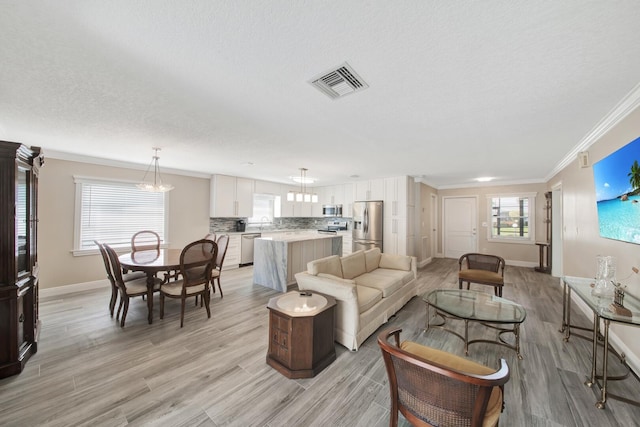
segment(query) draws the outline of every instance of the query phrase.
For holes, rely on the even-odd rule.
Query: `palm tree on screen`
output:
[[[640,165],[639,165],[637,160],[636,159],[631,167],[631,171],[628,173],[629,181],[634,191],[640,188]]]

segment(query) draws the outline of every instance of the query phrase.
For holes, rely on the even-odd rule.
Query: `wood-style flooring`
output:
[[[289,380],[266,364],[268,325],[267,301],[279,293],[252,283],[252,267],[222,273],[223,299],[216,292],[211,301],[212,318],[207,320],[205,309],[188,303],[184,329],[179,327],[179,301],[167,300],[165,319],[159,320],[156,302],[153,325],[147,323],[146,303],[139,298],[132,299],[125,328],[121,329],[108,312],[110,290],[105,281],[104,290],[41,298],[40,308],[42,327],[37,352],[20,375],[0,380],[0,426],[114,426],[135,425],[190,426],[388,426],[389,394],[385,369],[374,333],[356,353],[336,344],[337,360],[313,379]],[[582,384],[590,370],[590,343],[575,337],[565,344],[559,331],[561,320],[561,290],[558,279],[526,268],[507,266],[503,296],[524,305],[528,315],[521,329],[522,360],[518,360],[514,351],[501,346],[481,343],[471,344],[469,358],[496,368],[499,357],[507,359],[512,375],[505,388],[506,406],[500,421],[500,426],[632,426],[640,424],[640,407],[609,399],[606,410],[596,409],[597,391]],[[418,295],[377,332],[392,327],[403,327],[402,337],[464,356],[462,341],[442,330],[423,332],[426,307]],[[419,271],[420,292],[442,287],[457,288],[457,261],[439,258]],[[640,385],[632,378],[609,386],[640,398]],[[469,331],[473,337],[495,338],[495,332],[476,324]],[[589,326],[589,319],[578,311],[572,312],[572,322]],[[472,284],[472,288],[492,293],[492,288]],[[401,425],[409,424],[401,416]]]

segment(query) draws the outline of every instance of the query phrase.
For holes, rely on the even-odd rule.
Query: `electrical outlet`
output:
[[[632,271],[636,274],[638,274],[640,271],[637,267],[633,266],[635,267],[632,267]]]

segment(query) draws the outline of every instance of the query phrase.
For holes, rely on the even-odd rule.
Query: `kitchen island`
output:
[[[254,246],[253,283],[287,293],[287,287],[295,283],[295,274],[305,270],[309,261],[332,255],[342,255],[342,236],[334,234],[301,233],[297,234],[289,233],[284,233],[255,239]]]

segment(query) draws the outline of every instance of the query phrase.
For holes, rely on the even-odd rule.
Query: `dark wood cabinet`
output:
[[[14,375],[22,371],[28,359],[37,352],[38,324],[38,284],[37,237],[38,218],[37,214],[38,186],[38,172],[43,163],[43,157],[38,147],[29,147],[19,143],[0,141],[0,339],[0,378]]]
[[[332,297],[324,296],[327,301],[325,306],[307,314],[294,313],[281,309],[276,302],[280,297],[272,298],[268,303],[269,315],[269,345],[267,357],[267,363],[288,378],[306,378],[313,377],[336,359],[334,323],[336,301]]]

